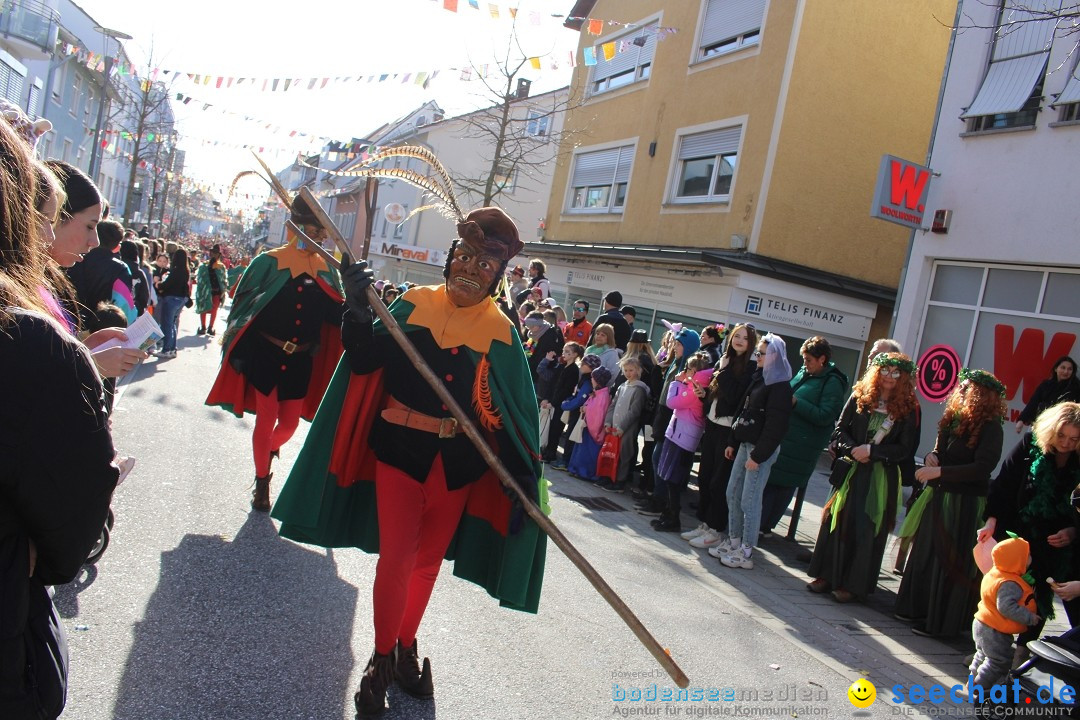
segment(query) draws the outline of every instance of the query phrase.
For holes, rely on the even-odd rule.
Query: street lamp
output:
[[[119,51],[119,41],[134,39],[131,35],[119,31],[98,26],[94,29],[102,33],[105,53],[104,64],[104,72],[102,78],[102,95],[99,102],[97,124],[94,135],[94,141],[88,170],[90,178],[96,182],[96,177],[99,170],[101,155],[101,140],[103,129],[106,103],[108,99],[108,88],[111,69],[115,61],[109,53],[109,38],[116,39]]]

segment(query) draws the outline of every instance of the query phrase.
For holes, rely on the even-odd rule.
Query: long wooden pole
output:
[[[368,303],[423,378],[431,387],[445,405],[504,486],[516,495],[526,513],[564,553],[615,611],[680,688],[689,686],[689,679],[677,664],[615,591],[552,521],[522,490],[498,457],[491,449],[475,425],[421,356],[380,299],[372,286],[368,286],[365,293]],[[344,238],[313,195],[304,198],[345,256],[347,248]],[[303,239],[315,247],[336,266],[341,265],[322,248],[308,238],[291,220],[287,225]]]

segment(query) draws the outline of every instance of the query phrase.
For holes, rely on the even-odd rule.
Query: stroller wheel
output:
[[[108,546],[110,537],[109,527],[106,525],[102,530],[101,534],[92,549],[84,564],[95,564],[104,553]]]
[[[113,510],[109,507],[106,523],[107,528],[111,531],[114,525],[115,518]]]

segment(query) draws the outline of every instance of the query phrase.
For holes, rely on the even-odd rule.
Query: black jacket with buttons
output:
[[[447,487],[452,490],[463,487],[479,479],[488,469],[488,465],[467,436],[460,432],[453,438],[439,438],[437,434],[389,423],[380,416],[376,418],[369,436],[369,444],[378,460],[403,471],[419,482],[424,482],[437,455],[441,454]],[[342,327],[342,340],[351,369],[355,374],[368,374],[382,368],[384,389],[398,401],[411,409],[432,417],[444,418],[452,416],[390,334],[373,334],[371,324],[357,321],[347,309]],[[472,421],[479,427],[473,405],[473,390],[477,368],[465,346],[440,349],[429,330],[420,328],[408,330],[407,335],[432,370]],[[493,449],[514,477],[532,477],[533,473],[516,452],[499,453],[498,447],[513,447],[504,427],[494,432],[483,431]]]

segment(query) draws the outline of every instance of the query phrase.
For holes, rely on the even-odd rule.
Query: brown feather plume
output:
[[[273,172],[264,160],[252,149],[252,154],[266,173],[265,179],[271,186],[282,202],[287,208],[291,207],[292,199],[288,191]]]

